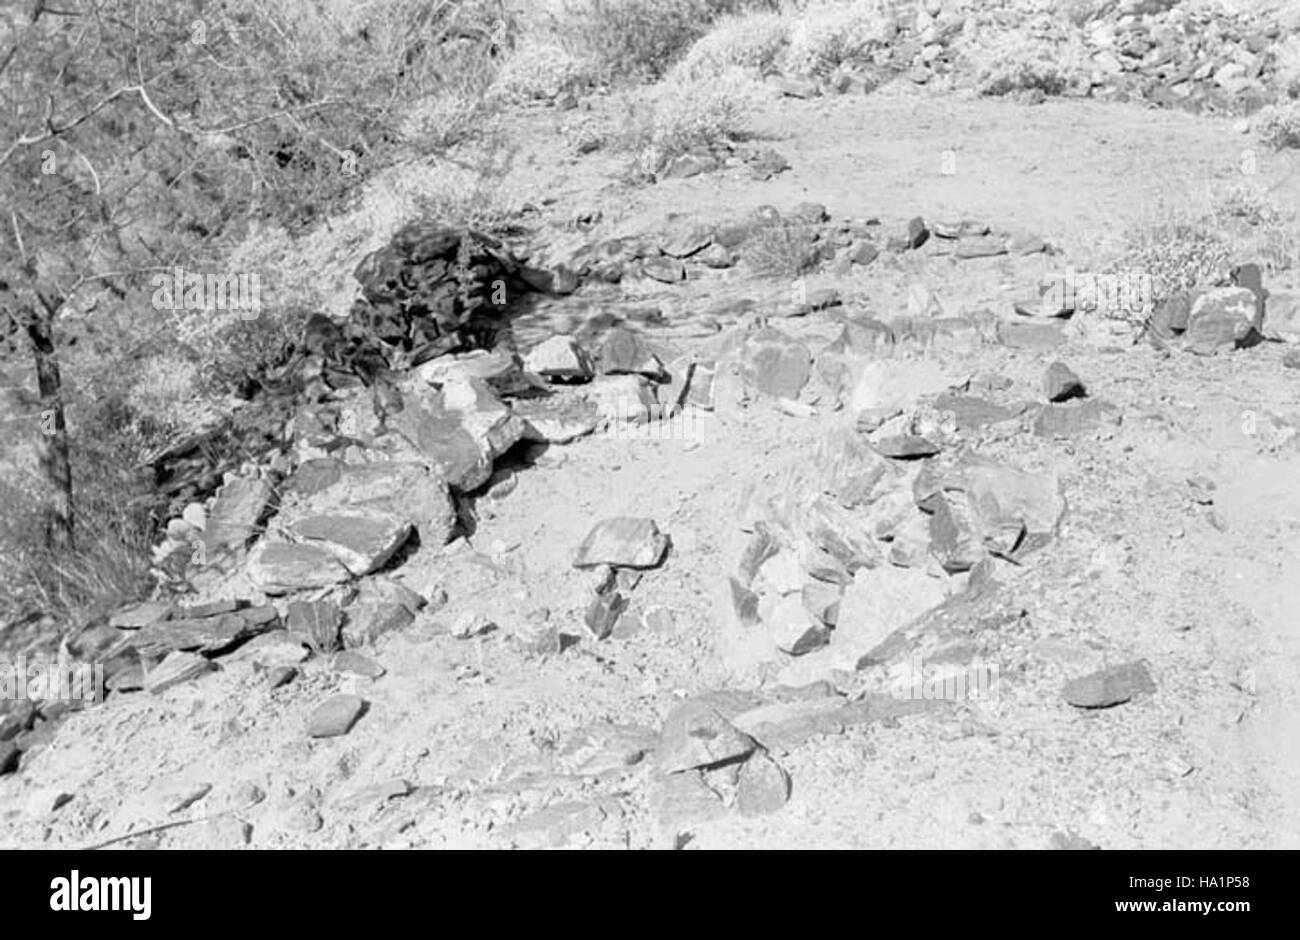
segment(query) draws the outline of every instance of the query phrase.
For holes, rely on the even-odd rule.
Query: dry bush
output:
[[[695,43],[669,73],[669,80],[697,80],[720,75],[735,67],[754,69],[764,74],[774,67],[788,45],[792,25],[789,19],[776,12],[759,11],[722,17],[708,33]]]
[[[583,62],[552,38],[526,40],[502,66],[491,93],[499,99],[513,103],[553,99],[566,92],[591,85],[596,77]]]
[[[817,266],[818,255],[812,240],[812,231],[808,226],[779,221],[761,226],[745,241],[742,250],[742,258],[756,275],[774,278],[789,279],[796,278],[813,270]]]
[[[695,42],[707,33],[711,24],[721,16],[734,13],[748,6],[771,6],[742,0],[567,0],[561,15],[552,20],[550,30],[562,46],[577,60],[587,65],[593,75],[603,82],[622,80],[655,80],[663,76],[674,62]]]
[[[743,71],[734,70],[712,79],[667,81],[650,89],[644,96],[628,97],[625,122],[616,142],[620,148],[635,153],[634,169],[645,174],[657,173],[676,157],[689,152],[709,150],[744,137],[748,129],[748,115],[754,110],[760,90]]]
[[[788,47],[784,55],[784,68],[788,73],[809,75],[826,73],[845,63],[859,58],[887,42],[891,20],[881,0],[819,0],[788,16],[791,22]]]
[[[1009,33],[982,37],[981,42],[967,46],[963,53],[965,71],[975,76],[975,89],[981,95],[997,97],[1026,92],[1039,92],[1047,96],[1057,96],[1088,87],[1090,71],[1086,66],[1087,51],[1077,44],[1057,44],[1039,40],[1031,40],[1019,34]]]
[[[1125,266],[1134,269],[1151,278],[1153,299],[1159,300],[1179,290],[1187,290],[1210,283],[1223,276],[1231,264],[1233,252],[1213,218],[1192,213],[1173,212],[1159,221],[1134,223],[1125,233]]]
[[[1257,137],[1267,146],[1275,150],[1292,149],[1300,149],[1300,102],[1289,102],[1278,106],[1268,106],[1260,110],[1251,121],[1252,128]]]

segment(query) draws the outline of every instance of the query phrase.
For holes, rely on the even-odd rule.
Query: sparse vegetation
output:
[[[817,255],[809,229],[805,226],[782,221],[760,226],[745,242],[742,254],[743,260],[755,274],[771,278],[792,279],[807,273],[816,266]]]
[[[635,170],[647,174],[657,173],[675,158],[683,154],[699,151],[707,152],[727,142],[742,139],[747,132],[749,115],[753,106],[755,90],[748,76],[737,69],[712,79],[667,81],[655,87],[648,96],[629,99],[626,123],[619,134],[617,142],[621,149],[633,152]]]
[[[1253,119],[1254,132],[1265,145],[1275,150],[1292,149],[1300,149],[1300,101],[1293,101],[1279,106],[1269,106],[1261,110]]]

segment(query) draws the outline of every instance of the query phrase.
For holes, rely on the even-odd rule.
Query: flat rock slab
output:
[[[769,754],[757,752],[746,761],[740,769],[736,792],[736,808],[742,816],[749,817],[763,816],[779,811],[788,801],[791,791],[791,777]]]
[[[1048,322],[1030,322],[1004,321],[998,323],[996,330],[997,339],[1004,347],[1031,352],[1048,352],[1064,344],[1066,338],[1063,328],[1058,323]]]
[[[285,594],[300,590],[332,586],[349,580],[352,574],[332,555],[324,548],[317,545],[270,541],[259,543],[250,555],[247,571],[251,580],[267,595]]]
[[[758,392],[780,398],[796,399],[810,377],[812,358],[807,346],[778,330],[769,328],[756,331],[746,338],[741,353],[742,374],[747,384]]]
[[[733,717],[732,723],[737,729],[754,738],[769,750],[788,754],[810,738],[817,735],[832,735],[842,733],[845,727],[837,712],[845,705],[844,699],[835,695],[803,701],[781,702],[759,706]]]
[[[1063,437],[1070,438],[1096,431],[1105,426],[1119,424],[1120,413],[1117,407],[1101,399],[1085,399],[1062,402],[1054,402],[1043,405],[1036,414],[1033,424],[1033,432],[1040,437]]]
[[[923,436],[907,434],[886,434],[872,440],[873,445],[880,454],[893,459],[908,460],[930,457],[940,452],[940,445]]]
[[[292,533],[303,540],[320,546],[330,553],[354,575],[359,576],[369,574],[384,566],[409,538],[413,527],[408,521],[382,515],[335,514],[310,515],[293,523],[289,528]]]
[[[934,400],[934,408],[941,412],[951,413],[959,430],[974,430],[1014,419],[1019,414],[1016,410],[976,396],[962,395],[942,395]]]
[[[1065,684],[1062,694],[1066,702],[1076,707],[1093,709],[1106,708],[1127,702],[1138,695],[1155,693],[1156,687],[1144,663],[1134,662],[1110,667],[1070,681]]]
[[[606,818],[606,812],[597,805],[575,801],[554,804],[531,813],[495,832],[493,837],[507,841],[522,849],[561,848],[567,845],[576,837],[594,832],[600,828]]]
[[[653,568],[661,562],[667,547],[667,536],[661,533],[653,520],[644,518],[616,517],[598,522],[581,544],[573,563],[574,567],[589,568],[604,564],[618,567],[639,568]]]
[[[642,273],[647,277],[663,283],[674,284],[684,280],[686,275],[685,267],[681,261],[664,256],[644,259],[641,263]]]
[[[662,772],[672,774],[699,768],[706,768],[742,759],[752,753],[756,747],[755,741],[735,728],[715,705],[707,700],[692,699],[681,703],[665,719],[656,753],[657,763]]]
[[[160,694],[175,686],[191,681],[216,670],[215,664],[201,655],[193,653],[176,651],[169,654],[156,666],[144,675],[144,688],[151,693]]]
[[[338,512],[345,514],[374,513],[405,520],[417,528],[422,544],[437,547],[447,542],[456,524],[456,512],[446,480],[439,473],[414,462],[400,461],[379,461],[367,464],[345,465],[323,460],[306,462],[292,478],[295,482],[310,464],[315,465],[302,485],[311,488],[299,491],[304,495],[319,494],[310,501],[315,513]]]
[[[1014,623],[1024,614],[1024,607],[1018,604],[1005,586],[991,576],[991,563],[985,560],[973,569],[966,587],[962,592],[947,598],[921,616],[907,622],[865,653],[856,664],[859,670],[879,663],[897,663],[919,654],[928,656],[930,651],[938,647],[971,640],[983,630],[997,630]]]
[[[110,617],[109,626],[120,629],[139,629],[161,620],[165,620],[171,617],[173,612],[173,605],[165,603],[153,602],[144,602],[125,607],[119,610]]]
[[[465,427],[461,413],[447,409],[436,394],[408,402],[401,413],[391,418],[391,423],[435,467],[451,488],[463,492],[474,490],[486,482],[491,473],[491,461],[471,432]]]
[[[665,255],[680,259],[687,258],[701,251],[709,245],[713,239],[712,229],[704,226],[691,226],[682,228],[664,235],[660,240],[659,246]]]
[[[383,666],[366,656],[354,651],[346,651],[336,654],[331,663],[332,669],[336,672],[360,676],[364,678],[375,679],[382,677],[386,672]]]
[[[605,374],[641,374],[653,379],[659,379],[665,375],[662,363],[639,333],[622,327],[614,327],[607,332],[600,346],[599,355],[600,371]]]
[[[545,340],[528,353],[524,361],[527,369],[552,381],[564,382],[588,381],[594,373],[591,357],[575,339],[562,335],[556,335]]]
[[[218,653],[242,641],[272,628],[274,621],[264,619],[260,622],[246,618],[237,613],[228,613],[196,620],[169,620],[156,622],[140,629],[131,642],[143,655],[162,655],[176,650],[206,653]]]
[[[638,764],[659,745],[658,732],[644,726],[615,724],[607,722],[598,722],[576,729],[564,737],[558,749],[559,763],[566,773],[576,776],[600,776],[612,773],[621,773]]]
[[[969,259],[998,256],[1007,254],[1008,250],[1005,239],[997,236],[985,235],[981,236],[968,236],[959,238],[953,251],[953,255],[959,259]]]
[[[203,547],[210,557],[241,547],[253,536],[258,522],[272,500],[273,490],[271,482],[265,479],[236,479],[221,488],[207,520],[203,536]]]
[[[566,444],[592,433],[598,428],[603,418],[597,406],[585,397],[571,397],[563,395],[518,399],[514,404],[515,412],[525,423],[524,438],[539,443]]]
[[[663,829],[675,833],[686,827],[703,824],[724,818],[728,811],[720,796],[705,783],[701,774],[696,772],[665,775],[655,778],[651,786],[649,800],[656,823]]]
[[[338,694],[325,701],[314,710],[308,721],[307,733],[310,738],[325,738],[346,735],[366,711],[367,703],[358,696],[350,694]]]

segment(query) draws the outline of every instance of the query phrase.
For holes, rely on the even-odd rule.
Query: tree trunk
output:
[[[54,315],[57,309],[45,304],[45,310],[28,309],[25,321],[34,357],[41,408],[37,452],[45,489],[45,538],[47,548],[58,551],[71,550],[74,546],[74,520],[72,472],[62,393],[61,378],[54,340]]]

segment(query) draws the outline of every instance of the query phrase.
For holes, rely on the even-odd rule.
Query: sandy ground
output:
[[[1283,368],[1278,344],[1206,360],[1076,333],[1058,355],[1123,416],[1121,424],[1065,442],[1018,432],[986,441],[984,451],[1022,467],[1058,471],[1070,506],[1061,537],[1006,580],[1025,617],[992,644],[1004,680],[998,700],[876,721],[810,739],[779,759],[794,783],[788,805],[760,818],[683,811],[647,763],[589,778],[565,769],[579,730],[607,721],[652,737],[681,697],[727,688],[742,694],[756,687],[726,649],[719,599],[740,547],[736,495],[806,456],[835,416],[792,417],[764,404],[701,422],[697,442],[595,438],[552,450],[500,501],[480,501],[477,533],[444,556],[418,555],[399,576],[422,593],[445,589],[449,605],[382,641],[373,655],[389,672],[377,680],[349,680],[309,662],[299,682],[271,692],[253,664],[270,646],[259,643],[224,660],[223,671],[160,696],[128,695],[73,717],[22,774],[0,778],[0,846],[75,848],[166,823],[185,823],[117,844],[169,847],[434,847],[453,846],[1042,848],[1069,832],[1105,848],[1256,848],[1300,846],[1300,448],[1300,372]],[[1064,254],[965,261],[926,255],[888,256],[837,284],[853,306],[887,318],[905,313],[908,289],[921,282],[956,316],[999,310],[1047,271],[1104,259],[1124,225],[1167,200],[1235,183],[1245,139],[1229,121],[1113,104],[1055,100],[1039,106],[945,98],[894,85],[873,96],[769,103],[755,125],[793,163],[791,171],[763,183],[734,170],[632,190],[619,183],[616,157],[566,155],[550,111],[524,115],[519,136],[531,142],[514,184],[555,200],[548,210],[557,226],[581,207],[605,213],[597,234],[655,231],[674,216],[719,222],[761,205],[821,201],[835,217],[878,217],[888,233],[911,217],[969,217],[1041,234]],[[565,620],[584,581],[568,559],[595,520],[616,515],[651,516],[674,540],[669,560],[642,580],[614,637],[552,654],[531,653],[519,638],[547,618]],[[787,297],[788,285],[754,278],[742,267],[675,287],[631,282],[617,303],[655,302],[669,322],[652,336],[665,350],[691,351],[703,342],[691,321],[718,299]],[[1158,690],[1123,706],[1085,713],[1061,700],[1062,682],[1103,665],[1145,660]],[[1036,399],[1045,356],[988,345],[970,353],[930,353],[961,374],[996,373],[1013,380],[1006,399]],[[332,691],[353,687],[371,707],[347,737],[313,742],[303,732],[308,713]],[[1280,203],[1300,196],[1297,156],[1259,152],[1260,180]],[[445,627],[464,609],[491,614],[504,628],[473,641],[450,638]],[[834,337],[831,313],[779,323],[797,336]],[[1199,474],[1217,483],[1211,506],[1194,502],[1186,480]],[[957,173],[941,174],[941,154],[954,148]],[[340,250],[340,273],[360,257]],[[50,812],[54,793],[72,798]],[[370,207],[380,221],[400,213]]]

